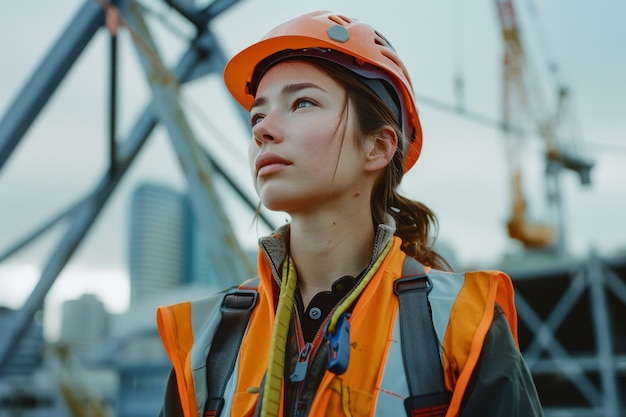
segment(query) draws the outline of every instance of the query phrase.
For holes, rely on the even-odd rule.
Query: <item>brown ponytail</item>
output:
[[[402,239],[402,250],[410,256],[425,264],[441,270],[450,270],[452,269],[446,260],[430,246],[429,238],[433,227],[432,235],[436,237],[437,227],[437,219],[434,213],[426,206],[422,203],[397,195],[396,203],[400,212],[395,213],[394,208],[391,209],[391,213],[396,222],[396,235]]]

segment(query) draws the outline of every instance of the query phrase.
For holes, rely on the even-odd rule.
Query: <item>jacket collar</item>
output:
[[[259,245],[269,263],[274,278],[276,283],[280,284],[281,278],[281,266],[287,255],[289,245],[290,227],[289,223],[277,229],[273,234],[259,238]],[[391,239],[392,239],[396,229],[395,222],[392,216],[386,215],[386,223],[378,225],[374,245],[372,256],[366,271],[370,269],[373,264],[379,257]]]

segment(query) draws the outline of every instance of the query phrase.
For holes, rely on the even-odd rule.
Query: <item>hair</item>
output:
[[[453,270],[449,264],[432,246],[436,238],[438,224],[436,214],[422,203],[399,195],[398,188],[404,174],[403,168],[408,141],[403,135],[400,125],[389,106],[351,71],[331,62],[312,59],[313,64],[317,65],[346,89],[347,103],[351,104],[355,114],[355,128],[357,139],[378,133],[386,126],[392,126],[398,139],[397,149],[391,161],[377,179],[372,192],[370,204],[374,227],[385,222],[387,213],[394,218],[396,225],[395,235],[402,239],[401,249],[407,254],[423,264],[442,270]],[[345,116],[350,106],[346,105]]]

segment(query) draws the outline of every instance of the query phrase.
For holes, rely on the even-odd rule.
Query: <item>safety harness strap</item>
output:
[[[224,406],[224,392],[235,365],[241,343],[252,311],[256,305],[258,294],[257,290],[249,290],[240,288],[225,295],[221,307],[222,318],[216,332],[207,357],[206,366],[207,399],[204,408],[204,417],[210,417],[219,416]],[[255,283],[246,283],[246,287],[258,287],[258,277]]]
[[[441,362],[439,344],[434,328],[428,294],[432,288],[432,284],[422,265],[410,256],[406,256],[404,263],[402,276],[394,284],[394,291],[398,295],[399,303],[400,327],[403,359],[410,395],[404,402],[406,412],[408,417],[435,417],[444,416],[450,403],[451,393],[445,389],[443,370]]]

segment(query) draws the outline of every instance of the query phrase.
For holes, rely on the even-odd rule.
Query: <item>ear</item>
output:
[[[398,140],[395,132],[393,128],[389,126],[385,126],[381,131],[371,137],[367,144],[367,151],[365,169],[367,172],[379,171],[385,168],[391,161],[397,149]]]

